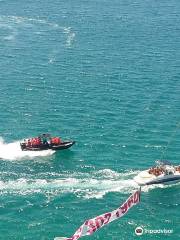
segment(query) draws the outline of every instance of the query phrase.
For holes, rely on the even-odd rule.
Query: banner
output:
[[[92,234],[102,227],[119,218],[126,214],[129,209],[138,203],[139,203],[140,199],[140,190],[138,190],[129,197],[122,206],[121,206],[115,210],[111,211],[113,212],[108,212],[98,216],[92,219],[86,220],[83,225],[81,225],[79,229],[75,232],[73,236],[69,238],[63,237],[57,237],[53,240],[76,240],[83,236],[90,235]]]

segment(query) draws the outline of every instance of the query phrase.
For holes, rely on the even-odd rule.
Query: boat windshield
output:
[[[163,166],[167,165],[172,166],[172,165],[169,161],[165,160],[156,160],[156,164],[159,166]]]

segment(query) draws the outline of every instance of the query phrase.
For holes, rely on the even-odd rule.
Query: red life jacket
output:
[[[54,136],[51,140],[51,143],[54,144],[56,143],[55,137]]]
[[[61,143],[61,141],[59,137],[56,138],[56,143],[59,144]]]
[[[51,139],[51,143],[57,145],[61,143],[61,141],[59,137],[54,137]]]
[[[40,145],[40,139],[38,138],[36,138],[36,144],[39,145]]]
[[[35,146],[36,142],[35,143],[35,138],[32,138],[31,141],[32,146]]]

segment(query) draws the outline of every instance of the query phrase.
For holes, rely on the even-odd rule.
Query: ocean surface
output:
[[[132,178],[140,172],[152,166],[157,159],[167,159],[174,164],[180,164],[179,152],[180,142],[180,6],[180,0],[163,1],[151,0],[55,0],[51,1],[45,0],[0,0],[0,240],[52,240],[58,236],[72,236],[76,230],[85,220],[115,209],[121,205],[138,187]],[[134,207],[123,217],[84,239],[104,240],[161,239],[180,240],[180,184],[179,185],[142,187],[141,203]],[[67,150],[56,152],[50,150],[41,152],[21,152],[19,142],[23,139],[41,134],[50,133],[63,139],[71,139],[76,141],[75,145]],[[170,234],[144,234],[140,236],[135,236],[135,228],[140,226],[148,230],[168,229],[174,231]]]

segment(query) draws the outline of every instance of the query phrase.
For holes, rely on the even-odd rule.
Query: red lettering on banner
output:
[[[121,208],[119,208],[116,213],[117,218],[119,218],[121,214],[122,213]]]
[[[96,225],[94,221],[90,219],[91,220],[86,221],[86,223],[85,223],[89,228],[87,232],[91,235],[91,234],[97,230]]]
[[[136,191],[135,193],[130,196],[122,206],[115,210],[111,212],[105,213],[102,215],[98,216],[95,218],[87,220],[84,223],[74,234],[71,238],[67,238],[66,240],[77,240],[81,237],[86,235],[90,235],[94,233],[96,230],[100,228],[104,225],[115,220],[120,217],[121,217],[134,205],[140,201],[140,191]]]
[[[134,203],[133,198],[133,196],[131,196],[128,200],[128,207],[130,208],[133,203]]]
[[[105,219],[104,224],[104,225],[108,223],[109,223],[109,221],[111,217],[111,213],[106,213],[104,216]]]
[[[118,218],[120,214],[119,213],[119,209],[116,213],[116,217]]]
[[[126,213],[128,209],[128,205],[126,201],[123,205],[124,206],[120,206],[122,207],[120,208],[122,212],[122,214],[125,214]]]
[[[80,238],[81,236],[83,226],[81,226],[75,233],[71,239],[69,240],[76,240]]]
[[[97,229],[101,227],[103,224],[105,219],[101,216],[100,216],[96,218],[95,221],[95,222]]]
[[[88,224],[89,220],[86,220],[84,224],[84,225],[88,226]]]
[[[82,236],[78,235],[74,235],[72,238],[72,240],[76,240],[80,238]]]
[[[135,191],[134,198],[134,203],[140,202],[139,201],[139,191],[137,191],[136,193]]]

